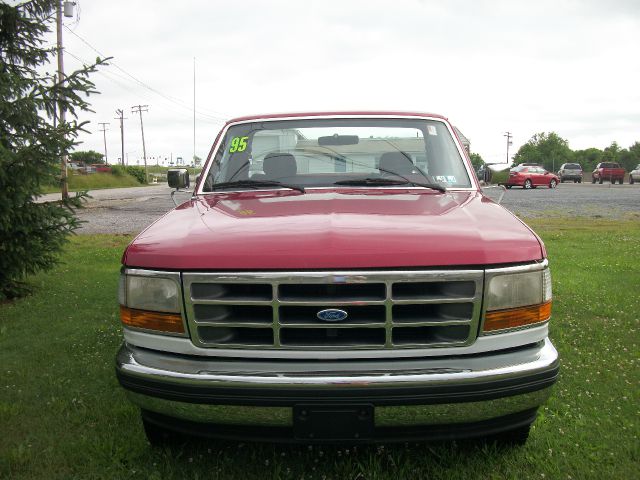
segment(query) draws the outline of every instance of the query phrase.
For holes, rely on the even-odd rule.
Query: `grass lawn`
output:
[[[114,188],[132,187],[137,186],[143,186],[133,176],[126,174],[119,176],[114,175],[110,173],[94,173],[86,175],[70,175],[68,178],[68,187],[70,191],[81,191]],[[45,186],[42,193],[55,193],[61,191],[59,186]]]
[[[145,440],[137,410],[127,402],[114,377],[114,355],[121,341],[116,299],[120,255],[129,238],[118,236],[76,236],[64,252],[63,261],[55,270],[32,278],[38,290],[29,298],[0,306],[0,478],[32,479],[105,478],[174,479],[230,478],[381,479],[430,478],[490,479],[494,478],[533,479],[638,478],[639,465],[640,377],[639,361],[640,265],[637,252],[640,241],[640,223],[566,220],[530,222],[546,242],[552,267],[554,287],[554,315],[550,334],[562,357],[561,378],[550,401],[541,410],[526,447],[504,449],[473,442],[384,445],[352,448],[338,447],[276,446],[245,443],[194,442],[170,449],[151,449]]]

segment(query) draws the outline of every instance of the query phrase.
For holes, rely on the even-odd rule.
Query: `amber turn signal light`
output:
[[[551,302],[530,306],[506,309],[487,312],[485,316],[483,331],[487,332],[506,329],[516,328],[542,322],[549,320],[551,313]]]
[[[120,314],[122,323],[127,326],[174,333],[184,333],[184,327],[182,318],[180,314],[149,311],[133,309],[120,305]]]

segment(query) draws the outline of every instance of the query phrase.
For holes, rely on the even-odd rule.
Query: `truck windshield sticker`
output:
[[[247,149],[247,144],[248,136],[244,136],[242,137],[234,137],[231,141],[231,145],[229,151],[230,153],[241,152]]]
[[[447,182],[450,183],[457,183],[456,180],[455,176],[452,176],[450,175],[445,178],[447,178]]]
[[[429,125],[427,126],[428,132],[428,134],[433,136],[437,136],[437,131],[435,126],[433,125]]]

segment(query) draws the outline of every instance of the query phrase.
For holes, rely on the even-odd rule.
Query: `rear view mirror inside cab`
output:
[[[359,137],[356,135],[341,135],[335,134],[331,136],[326,136],[318,137],[318,145],[323,146],[331,146],[350,145],[354,145],[359,143]]]

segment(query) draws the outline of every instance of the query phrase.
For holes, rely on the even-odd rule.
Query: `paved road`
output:
[[[580,216],[585,217],[624,219],[640,219],[640,185],[578,184],[566,183],[553,190],[544,187],[526,191],[517,187],[506,191],[502,204],[522,217]],[[85,222],[78,233],[137,233],[175,206],[170,197],[171,190],[165,185],[93,191],[85,209],[79,210],[78,217]],[[179,203],[189,198],[189,193],[177,193],[176,198]],[[41,197],[42,201],[59,199],[59,193]],[[486,190],[487,195],[496,198],[499,194],[499,190]]]

